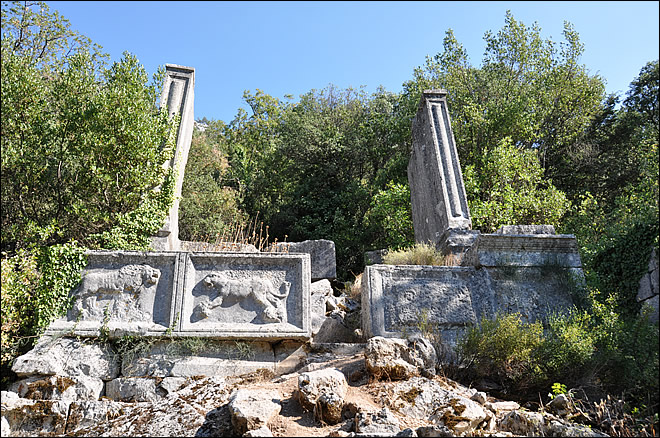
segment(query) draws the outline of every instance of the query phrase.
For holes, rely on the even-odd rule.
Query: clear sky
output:
[[[423,64],[426,56],[441,52],[445,31],[450,28],[465,47],[473,65],[480,66],[484,48],[483,35],[488,29],[495,33],[503,27],[506,9],[511,10],[515,19],[529,26],[538,21],[544,38],[562,42],[563,21],[572,22],[586,49],[581,60],[592,74],[598,74],[607,80],[607,92],[625,93],[643,65],[659,58],[659,2],[612,1],[564,2],[559,1],[541,2],[460,2],[196,2],[156,1],[140,2],[52,1],[47,3],[70,21],[73,29],[91,38],[117,61],[125,50],[135,54],[151,75],[161,65],[168,63],[194,67],[196,71],[195,98],[195,117],[231,121],[240,107],[247,108],[242,99],[243,91],[260,89],[278,98],[291,93],[295,98],[312,89],[322,89],[331,83],[341,88],[365,86],[366,92],[374,92],[379,85],[392,92],[400,92],[402,84],[411,78],[414,68]]]

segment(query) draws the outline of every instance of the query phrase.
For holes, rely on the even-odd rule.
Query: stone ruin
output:
[[[368,436],[447,436],[470,433],[478,428],[494,432],[501,419],[506,431],[518,431],[518,422],[506,427],[507,420],[524,414],[515,402],[487,402],[486,394],[457,385],[451,390],[418,375],[433,374],[437,356],[429,342],[412,334],[407,340],[393,339],[416,331],[421,314],[438,325],[450,345],[464,329],[497,312],[518,312],[531,321],[571,304],[570,288],[581,278],[581,266],[573,235],[556,235],[549,226],[506,226],[491,235],[472,230],[444,92],[425,92],[413,128],[414,147],[409,170],[416,241],[432,243],[461,260],[461,266],[367,266],[362,283],[361,330],[347,324],[350,315],[360,317],[359,304],[334,295],[330,282],[336,275],[334,242],[323,240],[279,244],[264,253],[248,247],[241,252],[213,252],[200,242],[178,241],[178,200],[172,208],[165,225],[153,239],[154,251],[90,251],[81,283],[72,293],[75,302],[66,315],[52,323],[32,351],[16,359],[12,369],[20,377],[2,397],[2,433],[115,436],[189,435],[202,436],[273,436],[267,425],[281,410],[280,392],[249,387],[239,375],[262,372],[298,378],[298,402],[328,424],[336,424],[352,413],[355,433]],[[401,393],[397,412],[433,424],[404,431],[387,407],[377,413],[344,404],[348,386],[345,376],[361,378],[362,369],[374,376],[404,371],[398,378],[413,377],[393,388]],[[177,169],[176,197],[180,194],[193,125],[194,69],[169,64],[161,101],[173,115],[181,115],[175,157],[168,165]],[[547,434],[585,431],[557,423],[528,433]],[[231,412],[231,425],[223,425],[224,406]],[[345,363],[339,371],[326,368],[334,363]],[[419,393],[412,405],[400,401]]]
[[[541,319],[554,312],[561,312],[572,305],[572,294],[584,280],[575,237],[571,235],[558,235],[551,225],[509,225],[501,227],[496,233],[487,234],[471,229],[471,220],[461,170],[447,106],[446,90],[424,91],[412,125],[413,145],[408,169],[415,240],[419,243],[430,243],[456,262],[457,266],[393,266],[378,264],[367,266],[363,277],[362,302],[362,323],[365,336],[401,337],[405,333],[417,332],[422,314],[430,324],[437,324],[445,342],[454,346],[458,336],[484,318],[491,318],[498,313],[520,313],[523,320],[530,322]]]

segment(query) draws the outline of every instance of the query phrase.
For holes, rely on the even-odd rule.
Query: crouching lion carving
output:
[[[144,319],[151,319],[151,314],[141,311],[138,299],[141,292],[146,288],[154,287],[159,281],[161,274],[160,270],[147,265],[127,265],[117,270],[97,272],[89,272],[84,276],[78,289],[78,298],[74,310],[85,319],[99,317],[103,317],[106,307],[113,318]]]
[[[262,318],[266,322],[287,322],[286,307],[286,299],[290,291],[291,283],[286,281],[281,285],[278,292],[269,279],[260,278],[237,279],[230,279],[221,274],[213,273],[208,275],[202,280],[202,284],[217,291],[217,296],[211,300],[208,297],[194,308],[194,313],[201,319],[207,318],[215,308],[220,307],[225,299],[231,297],[239,299],[252,298],[259,307],[263,314]]]

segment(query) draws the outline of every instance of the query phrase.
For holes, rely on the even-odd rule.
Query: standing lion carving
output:
[[[151,319],[151,314],[140,309],[139,296],[144,289],[154,287],[158,284],[161,274],[160,270],[147,265],[126,265],[118,270],[95,272],[89,272],[83,277],[78,290],[78,299],[73,310],[84,319],[95,319],[106,316],[103,313],[108,312],[114,319]]]
[[[242,299],[251,298],[259,307],[263,315],[262,317],[265,322],[287,322],[286,305],[286,299],[290,291],[291,283],[285,280],[277,291],[269,279],[260,278],[238,279],[231,279],[220,273],[211,273],[202,280],[203,287],[214,289],[218,293],[212,300],[208,297],[195,307],[194,311],[200,319],[207,318],[213,310],[221,306],[225,298],[233,298]]]

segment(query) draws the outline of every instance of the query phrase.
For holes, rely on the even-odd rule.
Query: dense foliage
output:
[[[86,265],[85,248],[146,249],[155,233],[162,225],[173,200],[174,171],[161,166],[173,155],[177,121],[158,109],[157,101],[164,70],[159,70],[150,83],[144,69],[133,55],[126,53],[120,61],[107,66],[107,56],[87,38],[72,30],[68,21],[42,3],[14,2],[2,6],[2,39],[1,52],[2,108],[1,243],[2,255],[2,368],[4,373],[16,354],[26,349],[54,318],[63,314],[69,306],[68,294],[80,281],[80,271]]]
[[[240,110],[232,122],[208,121],[208,130],[194,134],[180,206],[180,239],[207,241],[259,218],[278,240],[330,239],[336,243],[339,280],[348,280],[363,270],[365,250],[412,248],[406,257],[427,254],[414,244],[407,173],[412,124],[423,89],[448,89],[449,109],[474,227],[486,233],[506,224],[550,224],[578,238],[588,286],[577,310],[537,324],[524,324],[513,314],[482,321],[464,340],[462,353],[469,362],[473,378],[489,377],[508,390],[538,391],[552,384],[589,385],[630,398],[647,412],[658,413],[658,328],[641,317],[635,294],[653,248],[658,249],[658,96],[660,77],[657,59],[642,67],[625,97],[604,95],[604,80],[579,63],[584,48],[575,29],[566,22],[561,43],[542,39],[539,26],[527,27],[507,12],[502,30],[485,34],[486,49],[479,67],[471,64],[466,51],[448,29],[441,52],[426,59],[398,93],[328,87],[281,100],[259,90],[243,94],[251,112]],[[129,53],[113,65],[93,42],[70,29],[69,22],[42,3],[11,3],[2,8],[2,174],[1,178],[2,316],[2,369],[39,334],[52,318],[66,310],[68,291],[78,282],[86,248],[146,249],[171,205],[175,174],[161,165],[172,156],[177,122],[157,109],[162,70],[149,81],[142,65]]]

